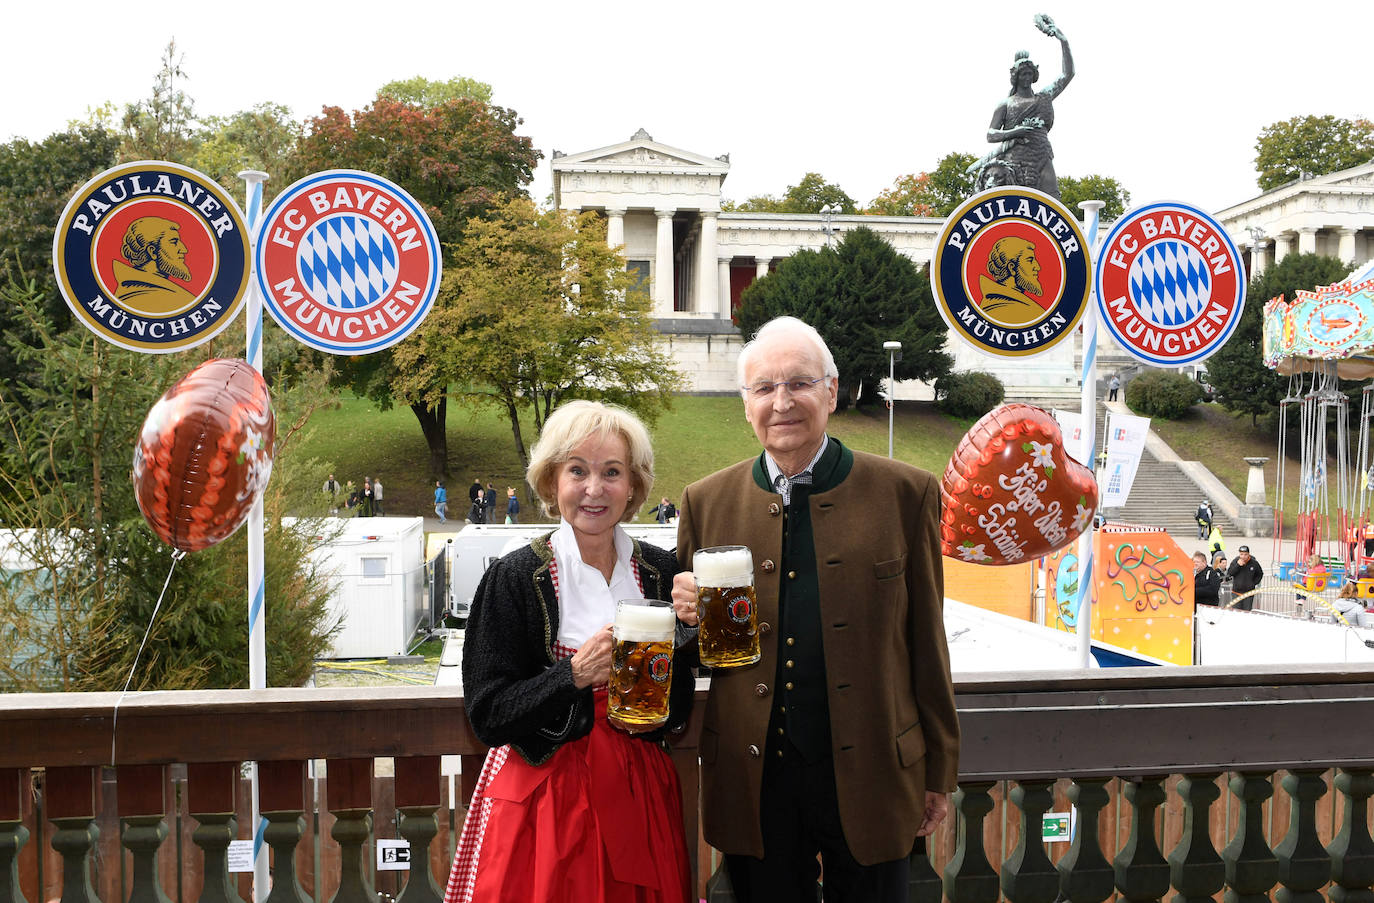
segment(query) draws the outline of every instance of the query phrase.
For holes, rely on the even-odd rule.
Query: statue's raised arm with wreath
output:
[[[1075,74],[1068,40],[1048,15],[1036,14],[1033,21],[1038,30],[1060,42],[1062,53],[1062,73],[1053,83],[1037,91],[1032,88],[1039,78],[1039,70],[1026,51],[1018,51],[1010,70],[1011,91],[995,108],[986,139],[995,144],[994,149],[969,168],[976,173],[976,185],[979,190],[1001,184],[1032,186],[1058,199],[1059,191],[1048,134],[1054,123],[1053,103]]]

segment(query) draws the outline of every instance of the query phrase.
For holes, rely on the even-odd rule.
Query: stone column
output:
[[[1293,250],[1293,241],[1291,233],[1285,233],[1275,237],[1275,246],[1274,263],[1276,264],[1282,261]]]
[[[1245,504],[1241,505],[1234,519],[1238,528],[1247,537],[1272,535],[1274,509],[1266,503],[1264,466],[1270,458],[1264,457],[1246,457],[1245,460],[1250,467],[1248,474]]]
[[[1252,255],[1252,263],[1250,277],[1251,279],[1263,273],[1267,267],[1266,254],[1267,241],[1261,240],[1252,243],[1251,253]]]
[[[655,315],[663,317],[672,316],[674,308],[673,210],[655,209],[657,220],[656,249],[652,289],[652,296]]]
[[[624,245],[624,216],[627,211],[623,208],[606,208],[607,220],[607,234],[608,246],[613,248]]]
[[[731,257],[718,258],[718,306],[717,313],[719,318],[729,318],[731,314],[730,304],[731,300],[731,280],[730,276],[731,264]]]
[[[713,262],[717,262],[718,232],[718,221],[716,212],[702,211],[701,217],[697,272],[697,302],[695,310],[705,315],[719,316],[720,306],[719,279],[712,279],[710,271]]]
[[[1315,254],[1317,249],[1316,237],[1318,231],[1317,227],[1307,226],[1299,228],[1298,251],[1300,253]]]
[[[1352,227],[1342,227],[1339,231],[1339,241],[1337,257],[1343,262],[1353,265],[1355,261],[1355,239],[1360,229]]]
[[[768,275],[771,258],[765,257],[756,257],[756,280],[761,279]]]

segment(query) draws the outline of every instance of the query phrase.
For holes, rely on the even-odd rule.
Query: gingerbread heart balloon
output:
[[[1058,424],[1048,412],[1029,404],[1005,404],[984,415],[964,436],[948,464],[941,485],[942,508],[941,539],[943,555],[972,563],[994,566],[1015,564],[1046,555],[1073,542],[1090,524],[1098,503],[1098,488],[1092,472],[1066,454]]]

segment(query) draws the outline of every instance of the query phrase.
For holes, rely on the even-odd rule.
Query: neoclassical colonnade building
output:
[[[622,247],[627,267],[648,283],[657,328],[694,392],[735,393],[735,360],[742,340],[730,317],[744,289],[798,249],[822,247],[855,226],[866,225],[919,265],[928,263],[943,220],[923,217],[736,213],[721,211],[722,186],[731,168],[728,153],[713,157],[657,142],[642,128],[625,142],[571,154],[552,152],[553,196],[557,208],[579,212],[593,210],[606,216],[608,244]],[[1374,256],[1374,164],[1286,186],[1222,211],[1218,217],[1255,266],[1263,268],[1271,241],[1279,258],[1293,249],[1331,254],[1358,264]],[[952,341],[946,348],[954,357],[956,370],[986,370],[1000,377],[1010,398],[1077,398],[1082,348],[1081,330],[1074,342],[1066,341],[1044,355],[1029,360],[992,358]],[[1130,360],[1099,333],[1099,374]],[[898,397],[930,397],[927,386],[899,386]]]

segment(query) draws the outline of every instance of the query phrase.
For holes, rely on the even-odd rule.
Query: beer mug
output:
[[[715,668],[729,668],[754,664],[761,658],[752,555],[748,547],[735,545],[700,549],[693,555],[693,570],[697,586],[697,604],[699,623],[699,657],[702,664]]]
[[[608,689],[607,716],[612,725],[631,733],[650,731],[664,724],[668,717],[676,619],[670,604],[660,600],[634,599],[619,601],[613,629],[614,642]]]

